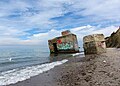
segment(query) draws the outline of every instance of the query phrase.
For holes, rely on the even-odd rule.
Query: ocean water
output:
[[[0,72],[5,71],[16,68],[21,67],[29,66],[32,65],[44,63],[49,62],[49,50],[47,48],[43,48],[38,46],[0,46]]]
[[[48,48],[37,46],[0,46],[0,86],[12,84],[19,82],[17,81],[22,81],[30,78],[31,77],[35,76],[39,74],[49,70],[68,61],[67,59],[62,60],[58,61],[51,61]]]

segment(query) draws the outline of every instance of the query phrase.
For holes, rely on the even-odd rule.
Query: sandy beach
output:
[[[110,48],[108,50],[107,48],[107,53],[104,53],[100,55],[88,55],[84,57],[76,56],[73,57],[68,59],[69,61],[66,63],[56,67],[55,68],[43,73],[24,81],[19,82],[15,84],[7,85],[10,86],[120,86],[120,49]]]

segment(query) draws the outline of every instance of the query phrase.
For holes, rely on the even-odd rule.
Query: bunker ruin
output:
[[[48,40],[49,50],[50,48],[50,53],[74,53],[79,52],[79,49],[76,35],[72,33],[68,30],[65,30],[67,31],[63,31],[62,34],[61,32],[62,36],[54,38],[50,40]]]
[[[92,34],[94,35],[89,35],[84,37],[83,40],[84,45],[83,43],[84,52],[86,54],[96,54],[105,53],[106,51],[106,46],[104,36],[103,34]]]

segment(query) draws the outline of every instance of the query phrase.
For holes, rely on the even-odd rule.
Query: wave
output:
[[[8,59],[0,60],[0,64],[1,66],[11,65],[13,64],[16,65],[20,63],[21,64],[21,63],[27,63],[28,62],[28,63],[34,63],[35,65],[36,61],[40,61],[36,63],[43,63],[44,62],[44,60],[46,60],[47,58],[45,59],[44,57],[43,62],[41,61],[41,58],[36,58],[36,59],[35,58],[34,59],[28,58],[27,57],[26,58],[7,58]],[[35,62],[35,63],[34,62]],[[28,65],[29,65],[29,64]]]
[[[61,61],[51,62],[53,63],[48,63],[40,65],[33,66],[19,69],[15,69],[3,72],[0,73],[0,86],[3,85],[15,84],[16,83],[19,81],[22,81],[30,78],[31,77],[35,76],[39,74],[49,70],[55,67],[56,66],[60,65],[68,61],[69,60],[65,59]]]

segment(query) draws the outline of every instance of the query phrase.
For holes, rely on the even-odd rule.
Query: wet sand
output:
[[[9,85],[7,86],[120,86],[120,49],[114,49],[112,48],[110,49],[111,48],[107,49],[107,53],[106,53],[99,55],[88,55],[85,57],[76,56],[72,58],[69,58],[69,61],[66,63],[56,67],[53,69],[44,73],[40,74],[37,76],[36,76],[24,81]]]

